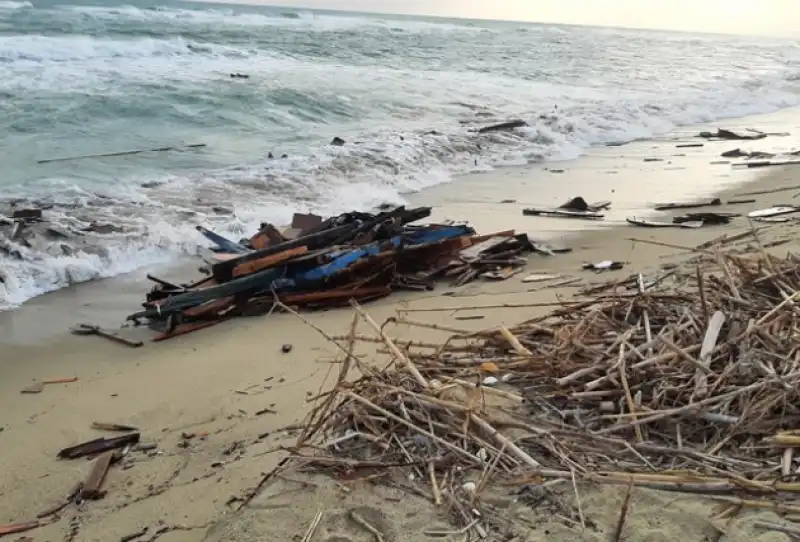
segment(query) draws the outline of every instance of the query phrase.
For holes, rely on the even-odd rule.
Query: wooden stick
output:
[[[506,340],[511,346],[518,355],[523,356],[532,356],[533,354],[526,348],[521,344],[514,334],[510,332],[507,328],[501,326],[500,332]]]
[[[680,414],[690,412],[700,407],[730,399],[746,393],[760,389],[774,383],[786,382],[795,379],[800,378],[800,372],[796,372],[791,374],[780,377],[774,380],[763,380],[727,393],[718,396],[712,397],[680,407],[664,410],[645,418],[641,418],[624,425],[613,426],[599,430],[596,434],[607,434],[612,433],[638,425],[650,423]]]
[[[434,502],[436,506],[440,506],[442,504],[441,493],[436,478],[433,461],[428,461],[428,473],[431,484],[434,497]]]
[[[471,454],[436,435],[426,430],[421,428],[362,397],[349,391],[346,395],[353,400],[358,402],[407,427],[433,440],[439,444],[476,464],[480,465],[480,460]]]
[[[629,410],[635,420],[637,419],[636,408],[629,386],[627,378],[627,370],[625,364],[625,348],[624,344],[620,344],[619,349],[619,371]],[[636,426],[635,430],[637,442],[641,443],[644,440],[640,426]]]
[[[633,478],[631,478],[624,498],[619,517],[615,530],[613,538],[614,542],[620,542],[622,534],[628,513],[633,486]]]
[[[189,144],[191,145],[186,145],[182,148],[178,147],[166,147],[146,149],[122,151],[108,153],[54,158],[37,160],[38,164],[86,159],[90,158],[113,157],[132,155],[150,152],[157,152],[176,151],[180,150],[206,147],[206,144]]]
[[[303,537],[301,542],[310,542],[313,537],[318,526],[321,521],[323,513],[322,511],[318,511],[308,528]]]
[[[427,388],[429,384],[419,371],[415,364],[408,359],[397,347],[394,343],[375,322],[359,305],[356,301],[351,300],[351,305],[354,309],[361,317],[381,338],[396,360],[402,363],[405,367],[423,388]]]
[[[582,303],[576,302],[544,302],[540,303],[514,304],[509,303],[505,304],[484,305],[470,306],[458,306],[411,309],[397,309],[397,313],[426,312],[455,312],[467,310],[501,309],[504,308],[523,308],[546,307],[566,307],[579,305]]]

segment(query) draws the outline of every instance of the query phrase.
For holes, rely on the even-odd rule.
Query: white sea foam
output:
[[[403,203],[403,195],[452,180],[454,174],[538,161],[574,159],[593,145],[647,138],[684,125],[768,112],[800,104],[797,88],[800,49],[790,45],[679,35],[652,36],[631,30],[611,48],[613,54],[598,54],[615,32],[527,27],[510,38],[501,30],[422,21],[332,16],[301,12],[294,17],[220,9],[196,9],[64,6],[47,13],[62,12],[81,32],[0,36],[0,94],[12,97],[8,118],[21,122],[27,118],[13,109],[27,96],[36,97],[26,115],[36,115],[43,104],[81,128],[79,138],[89,139],[96,117],[124,132],[142,116],[141,127],[167,116],[199,130],[210,156],[236,156],[240,165],[180,175],[125,173],[108,182],[31,170],[30,180],[3,188],[0,197],[21,197],[54,205],[45,214],[60,229],[78,233],[96,221],[125,228],[120,234],[75,233],[67,239],[25,247],[0,240],[0,250],[18,251],[22,259],[0,255],[0,309],[19,305],[29,298],[78,282],[111,276],[197,252],[199,236],[193,227],[199,223],[235,240],[252,233],[260,221],[287,222],[294,211],[330,214],[387,203]],[[321,39],[322,52],[252,43],[263,38],[259,26],[297,31],[303,45],[321,31],[338,33]],[[529,127],[513,132],[477,134],[473,128],[514,118],[527,120]],[[170,27],[168,31],[144,37],[134,32],[108,35],[105,24]],[[283,159],[260,159],[241,150],[258,137],[266,140]],[[227,41],[213,31],[243,26],[247,39]],[[156,142],[145,129],[136,142],[156,147],[179,136],[168,133]],[[541,54],[531,59],[517,53],[533,43]],[[25,3],[4,2],[0,10],[27,9]],[[343,148],[326,145],[336,135],[349,141]],[[231,81],[231,72],[248,73],[247,81]],[[476,31],[489,34],[474,51]],[[141,188],[143,181],[163,182],[160,186]],[[230,207],[235,215],[213,207]]]
[[[187,9],[179,9],[164,7],[144,9],[129,5],[117,7],[83,6],[64,6],[62,9],[103,20],[112,20],[127,19],[139,21],[147,21],[178,22],[183,24],[244,26],[255,27],[279,27],[316,32],[346,32],[365,27],[379,28],[392,31],[413,33],[458,31],[463,32],[478,32],[482,29],[468,26],[403,19],[385,19],[374,17],[352,17],[344,15],[325,15],[309,11],[289,11],[277,12],[273,15],[229,8]],[[287,16],[290,12],[297,16]]]
[[[18,10],[33,7],[32,3],[28,1],[20,1],[4,0],[0,2],[0,10]]]

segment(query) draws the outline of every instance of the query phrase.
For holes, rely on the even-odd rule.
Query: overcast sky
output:
[[[251,0],[254,2],[288,6],[301,6],[313,8],[412,14],[421,14],[456,17],[501,19],[609,26],[674,29],[678,30],[794,36],[800,37],[800,0],[271,0]]]

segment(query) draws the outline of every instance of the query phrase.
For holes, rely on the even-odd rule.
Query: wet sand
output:
[[[63,540],[74,517],[81,528],[76,540],[104,542],[120,538],[144,527],[181,526],[158,538],[163,542],[288,540],[301,537],[318,510],[326,517],[313,541],[364,542],[375,539],[346,520],[346,511],[356,507],[386,525],[394,540],[428,541],[422,530],[446,525],[440,511],[420,498],[362,484],[345,490],[328,479],[296,476],[279,482],[240,513],[225,503],[249,490],[284,455],[274,449],[293,444],[296,435],[285,427],[296,424],[311,409],[305,398],[329,384],[337,351],[323,336],[289,314],[232,321],[186,336],[132,350],[98,339],[49,334],[47,339],[8,342],[1,347],[0,411],[0,523],[23,521],[58,503],[91,468],[86,460],[60,461],[55,458],[60,448],[109,434],[90,429],[93,420],[139,426],[146,441],[158,444],[158,454],[135,453],[130,469],[113,468],[106,480],[107,497],[85,505],[83,510],[68,509],[62,520],[30,533],[37,540]],[[438,309],[414,314],[418,319],[471,330],[511,324],[542,313],[543,307],[467,309],[483,320],[455,321],[456,307],[549,302],[575,295],[575,286],[552,288],[520,281],[527,273],[546,272],[580,279],[583,284],[655,269],[667,261],[680,262],[689,252],[630,240],[634,238],[691,247],[726,233],[733,235],[749,228],[744,218],[732,225],[690,230],[649,230],[618,224],[628,214],[644,214],[647,202],[684,199],[716,193],[725,200],[739,193],[800,185],[800,168],[772,169],[753,181],[755,171],[735,172],[727,165],[708,165],[713,155],[737,146],[760,150],[770,141],[722,143],[682,151],[670,164],[643,160],[674,153],[676,142],[641,142],[624,147],[602,149],[579,161],[547,166],[565,173],[516,169],[478,175],[416,195],[411,203],[441,204],[434,218],[469,218],[481,233],[509,228],[563,240],[575,249],[571,254],[531,257],[526,272],[501,283],[474,283],[458,289],[442,284],[431,294],[401,294],[365,307],[377,322],[383,322],[402,307]],[[627,539],[655,541],[712,539],[717,533],[709,520],[713,506],[701,500],[650,491],[637,491],[626,534]],[[529,530],[526,540],[609,540],[624,491],[589,487],[582,489],[582,510],[595,526],[585,531],[554,515],[514,505],[498,492],[497,506],[509,508],[509,516]],[[613,211],[605,224],[523,217],[520,209],[528,203],[557,204],[574,195],[615,201]],[[60,292],[35,312],[23,310],[14,315],[15,325],[36,328],[74,321],[80,302],[63,312],[53,309]],[[330,336],[346,332],[353,314],[346,309],[303,315]],[[756,533],[750,526],[753,514],[742,514],[726,537],[731,542],[785,540],[784,535]],[[799,189],[754,196],[757,203],[730,208],[739,213],[790,201]],[[121,288],[118,280],[87,286],[140,301],[144,293],[133,276],[129,287]],[[627,261],[622,271],[598,275],[581,271],[582,263],[607,259]],[[435,341],[445,340],[445,333],[389,325],[392,336]],[[79,382],[48,386],[39,395],[21,395],[18,391],[35,380],[76,376]],[[762,241],[793,238],[794,224],[765,226]],[[372,363],[384,363],[383,357],[366,347],[359,353]],[[109,318],[131,312],[111,305],[105,307]],[[779,253],[798,249],[794,239],[775,249]],[[236,442],[241,442],[242,455],[223,453]],[[568,494],[559,505],[568,511],[575,506]],[[184,432],[195,435],[184,448]],[[281,353],[283,344],[294,345],[290,353]],[[760,513],[761,520],[775,519],[771,513]],[[541,181],[557,175],[557,184]],[[794,131],[790,125],[774,131]],[[519,203],[497,203],[512,198]]]

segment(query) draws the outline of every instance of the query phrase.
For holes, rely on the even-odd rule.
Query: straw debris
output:
[[[800,445],[800,347],[798,324],[800,293],[800,261],[795,257],[777,258],[762,251],[753,255],[705,251],[667,280],[647,282],[640,278],[627,286],[612,285],[593,298],[583,298],[513,327],[456,334],[440,344],[395,341],[353,302],[357,314],[379,338],[356,334],[355,321],[341,349],[348,353],[334,388],[322,395],[293,451],[293,465],[326,472],[345,482],[376,478],[425,496],[446,510],[458,527],[484,536],[503,521],[481,497],[492,488],[521,492],[562,482],[608,484],[696,494],[738,506],[798,514],[800,507],[789,502],[800,490],[793,450]],[[393,360],[387,368],[363,372],[350,362],[353,344],[363,340],[383,342]],[[416,320],[396,318],[389,324],[432,327]],[[617,529],[622,530],[626,506]]]

